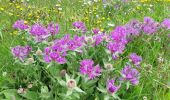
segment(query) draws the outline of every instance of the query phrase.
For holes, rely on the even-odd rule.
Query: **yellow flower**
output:
[[[110,20],[110,18],[107,18],[107,20]]]
[[[21,7],[18,5],[15,7],[18,9]]]
[[[103,20],[105,20],[105,17],[102,17]]]
[[[101,23],[100,19],[99,21],[98,19],[97,24]]]
[[[23,9],[24,8],[20,8],[21,12]]]
[[[5,10],[3,9],[5,8],[0,8],[1,11]]]
[[[101,31],[102,32],[105,30],[102,28]]]
[[[24,21],[24,24],[28,24],[28,21]]]
[[[29,13],[28,16],[31,17],[32,15],[32,13]]]
[[[138,6],[135,8],[138,10],[141,8]]]
[[[37,19],[41,18],[39,17],[41,16],[36,16]]]
[[[14,30],[13,35],[18,35],[18,33],[19,32],[15,31]]]

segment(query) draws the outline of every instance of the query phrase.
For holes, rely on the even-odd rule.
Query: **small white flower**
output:
[[[57,9],[61,11],[62,9],[63,8],[59,8]]]
[[[115,26],[115,24],[109,23],[108,22],[108,26],[113,27]]]
[[[7,74],[7,72],[3,72],[2,75],[3,76],[5,77]]]

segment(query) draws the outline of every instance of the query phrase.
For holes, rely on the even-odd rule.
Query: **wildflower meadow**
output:
[[[170,0],[0,0],[0,83],[0,100],[170,100]]]

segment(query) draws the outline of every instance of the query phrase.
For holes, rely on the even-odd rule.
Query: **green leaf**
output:
[[[107,92],[106,89],[102,89],[97,87],[97,88],[100,92],[105,93]]]
[[[66,80],[67,82],[70,78],[70,75],[69,77],[67,73],[65,76],[66,76]]]
[[[68,90],[66,94],[66,96],[70,96],[72,94],[72,90]]]
[[[4,91],[0,92],[0,94],[4,94],[5,98],[8,100],[13,100],[15,98],[17,100],[21,100],[21,99],[18,94],[16,89],[8,89],[6,90],[2,90]]]
[[[73,88],[78,92],[82,93],[86,93],[84,91],[77,87]]]
[[[29,100],[39,100],[40,98],[39,99],[39,94],[35,92],[31,91],[25,91],[27,92],[23,94],[19,94]]]

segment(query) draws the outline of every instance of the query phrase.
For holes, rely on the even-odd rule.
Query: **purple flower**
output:
[[[47,30],[53,35],[54,35],[58,34],[59,30],[59,25],[57,24],[51,23],[49,24],[48,25]]]
[[[73,39],[71,39],[69,34],[66,34],[63,38],[55,40],[54,41],[53,45],[49,46],[51,47],[46,47],[44,50],[44,58],[45,62],[50,63],[48,62],[54,61],[60,64],[63,64],[67,62],[65,61],[67,61],[65,57],[67,56],[67,52],[70,51],[81,51],[82,47],[83,47],[84,37],[82,36],[80,37],[75,35]]]
[[[75,28],[76,28],[80,30],[84,33],[86,33],[87,29],[84,23],[80,21],[77,21],[72,24]]]
[[[42,26],[44,25],[39,24],[36,24],[32,25],[30,32],[32,36],[34,36],[37,42],[40,42],[48,38],[49,35],[47,30],[46,27]]]
[[[89,59],[86,59],[80,62],[80,73],[88,76],[90,78],[88,79],[93,79],[98,76],[100,75],[101,71],[100,66],[99,65],[93,66],[94,63],[93,60]]]
[[[170,19],[166,19],[168,18],[164,19],[165,20],[161,23],[163,27],[168,28],[166,29],[170,29]]]
[[[148,17],[145,17],[144,19],[144,23],[142,28],[145,33],[150,34],[156,33],[157,31],[160,27],[159,23],[155,22],[152,18]]]
[[[29,28],[29,26],[24,23],[24,20],[17,20],[13,25],[14,30],[15,29],[19,29],[24,30]]]
[[[145,24],[154,23],[154,19],[153,19],[150,17],[144,17],[144,22]]]
[[[102,34],[97,34],[93,36],[93,40],[95,41],[95,45],[98,45],[105,40],[104,39],[105,34],[101,33]]]
[[[132,20],[124,26],[128,35],[139,35],[142,29],[142,23],[141,23],[137,20]]]
[[[139,78],[139,74],[138,70],[135,69],[130,66],[125,66],[123,70],[121,72],[123,77],[122,80],[130,81],[132,85],[137,85],[139,83],[138,76]]]
[[[114,42],[126,44],[127,42],[126,35],[127,37],[126,30],[123,26],[118,26],[115,28],[116,29],[111,32],[111,37]]]
[[[136,53],[131,53],[133,54],[130,54],[129,58],[132,62],[134,65],[139,66],[140,66],[141,60],[142,62],[142,57],[137,55]]]
[[[98,34],[100,31],[100,29],[96,28],[92,30],[94,34]]]
[[[112,94],[118,91],[120,87],[120,84],[119,86],[115,86],[115,80],[111,79],[112,80],[108,80],[107,83],[107,88],[108,92]]]
[[[24,59],[25,58],[28,56],[32,49],[30,46],[17,46],[11,49],[11,50],[14,57],[19,58],[22,62]]]
[[[109,42],[107,46],[108,49],[113,53],[123,53],[123,52],[125,48],[125,44],[121,43],[113,42]]]

